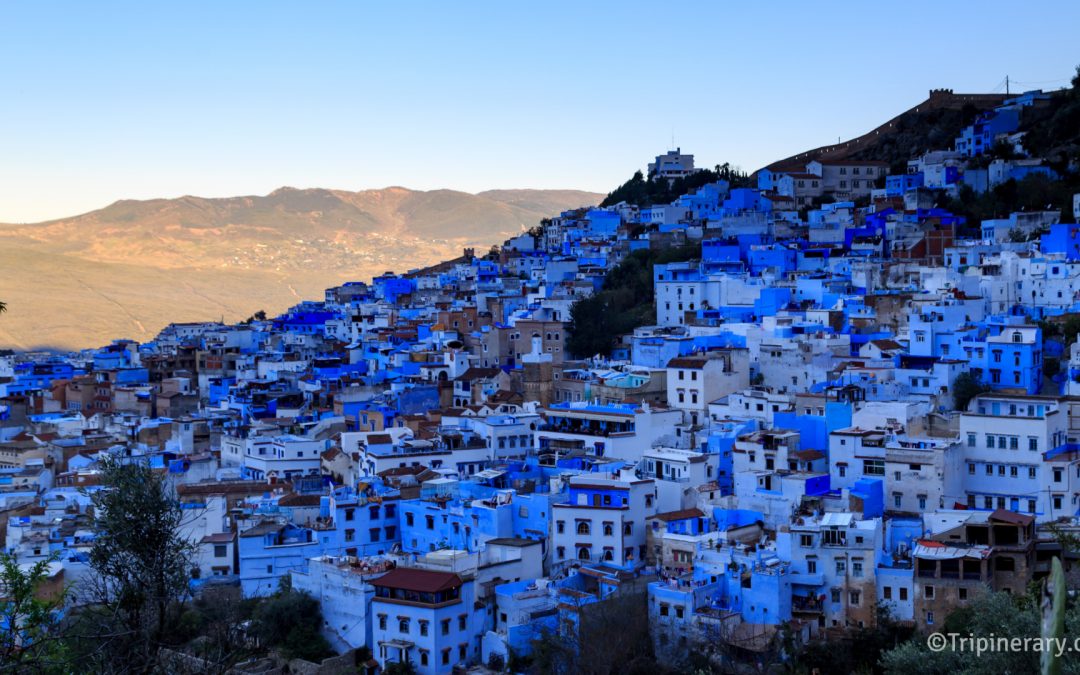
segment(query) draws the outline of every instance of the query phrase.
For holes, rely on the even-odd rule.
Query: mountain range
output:
[[[264,196],[123,200],[86,214],[33,224],[0,224],[0,297],[9,307],[0,321],[0,347],[74,349],[97,346],[123,336],[145,342],[170,321],[241,320],[259,309],[277,313],[300,299],[320,297],[324,288],[349,280],[364,280],[388,270],[403,271],[456,257],[465,246],[484,250],[560,211],[598,203],[604,195],[576,190],[494,190],[473,194],[450,190],[418,191],[400,187],[359,191],[282,188]]]

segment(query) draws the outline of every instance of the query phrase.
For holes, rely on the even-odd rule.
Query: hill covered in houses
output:
[[[933,632],[1074,640],[1080,623],[1075,564],[1080,558],[1080,448],[1071,434],[1080,424],[1080,225],[1075,224],[1080,74],[1069,90],[988,97],[930,93],[940,106],[912,111],[844,147],[828,146],[746,174],[724,165],[703,172],[681,148],[666,152],[595,206],[560,209],[494,247],[464,250],[432,265],[340,283],[281,312],[255,312],[242,322],[174,322],[147,341],[122,340],[74,354],[4,353],[0,360],[0,511],[9,516],[3,542],[0,568],[33,641],[0,623],[0,647],[29,672],[38,663],[79,664],[104,673],[116,653],[142,671],[292,670],[445,673],[456,667],[532,673],[953,672],[1036,672],[1038,652],[929,651],[925,636]],[[374,225],[422,210],[427,198],[394,196],[393,218],[348,196],[311,191],[237,202],[173,204],[185,215],[173,247],[196,246],[198,223],[213,223],[207,242],[245,213],[246,228],[274,230],[276,204],[287,200],[294,228],[321,233],[323,214],[373,236],[410,231]],[[123,204],[84,227],[103,232],[148,206]]]

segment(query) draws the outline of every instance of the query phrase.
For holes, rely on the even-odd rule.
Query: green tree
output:
[[[962,411],[966,410],[971,400],[980,394],[990,390],[989,386],[969,372],[965,371],[957,376],[954,381],[952,387],[952,392],[955,410]]]
[[[823,641],[813,641],[794,652],[794,659],[807,673],[816,670],[822,672],[871,673],[883,654],[910,639],[915,631],[909,624],[897,620],[892,610],[892,602],[877,605],[876,620],[873,626],[854,629],[842,637]]]
[[[962,674],[1033,673],[1040,672],[1040,653],[1034,650],[1000,651],[988,651],[978,655],[974,649],[954,650],[948,646],[940,652],[930,651],[925,636],[918,636],[884,653],[879,665],[887,675],[906,673],[924,673],[930,675]],[[939,631],[946,635],[953,633],[962,636],[1033,639],[1041,634],[1041,614],[1038,601],[1029,595],[1015,596],[1005,593],[985,592],[976,597],[971,604],[952,613]],[[1080,609],[1075,602],[1066,610],[1064,632],[1066,636],[1076,636],[1080,627]],[[1061,664],[1061,672],[1071,675],[1080,674],[1080,659],[1065,658]]]
[[[1,301],[0,302],[0,313],[3,313],[7,311],[7,307],[5,302]]]
[[[655,265],[701,258],[700,243],[656,251],[650,250],[634,251],[606,274],[602,290],[571,305],[571,315],[567,333],[567,351],[581,359],[598,355],[609,356],[618,337],[631,332],[637,327],[655,322],[653,269]]]
[[[286,658],[298,658],[317,662],[334,654],[329,644],[319,631],[323,623],[321,608],[317,600],[308,593],[294,590],[287,577],[283,577],[278,590],[258,606],[253,617],[253,627],[262,644],[279,649]]]
[[[601,203],[602,208],[623,202],[639,206],[648,206],[654,204],[667,204],[684,194],[690,193],[707,184],[722,180],[727,180],[731,188],[745,187],[750,184],[749,176],[729,164],[725,163],[717,166],[714,170],[705,169],[684,177],[671,180],[663,178],[646,177],[638,170],[630,179],[611,192]]]
[[[28,566],[20,565],[15,556],[0,552],[0,674],[32,671],[61,670],[59,661],[61,629],[60,617],[67,598],[66,588],[46,589],[50,566],[55,560],[55,555]]]
[[[655,675],[671,672],[663,663],[658,662],[653,653],[645,594],[633,591],[620,591],[600,601],[581,605],[577,622],[564,624],[558,632],[548,632],[532,642],[533,656],[530,673],[649,673]]]
[[[245,622],[250,619],[260,600],[243,598],[239,586],[207,586],[189,604],[179,619],[175,634],[178,643],[187,645],[185,651],[204,660],[206,672],[225,672],[238,663],[251,657],[256,653],[244,628]]]
[[[90,494],[94,512],[95,539],[89,554],[90,577],[78,586],[90,607],[77,615],[73,648],[88,669],[111,673],[121,663],[126,672],[148,672],[156,668],[159,647],[175,642],[176,629],[189,593],[188,587],[195,547],[180,534],[185,514],[164,475],[142,463],[110,458],[101,463],[101,489]]]

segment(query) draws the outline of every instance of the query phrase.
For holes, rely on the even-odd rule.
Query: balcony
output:
[[[537,431],[544,431],[577,435],[584,435],[600,437],[606,437],[622,435],[633,435],[633,430],[613,430],[585,427],[568,427],[546,424],[538,427]]]
[[[792,595],[792,611],[795,613],[808,613],[819,614],[823,612],[823,602],[817,595],[807,596]]]

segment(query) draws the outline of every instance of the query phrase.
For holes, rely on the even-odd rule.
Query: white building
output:
[[[552,569],[563,569],[575,564],[601,562],[630,570],[643,566],[646,555],[645,518],[658,512],[654,480],[621,480],[586,474],[572,477],[569,482],[568,498],[566,502],[553,505],[552,524]]]

